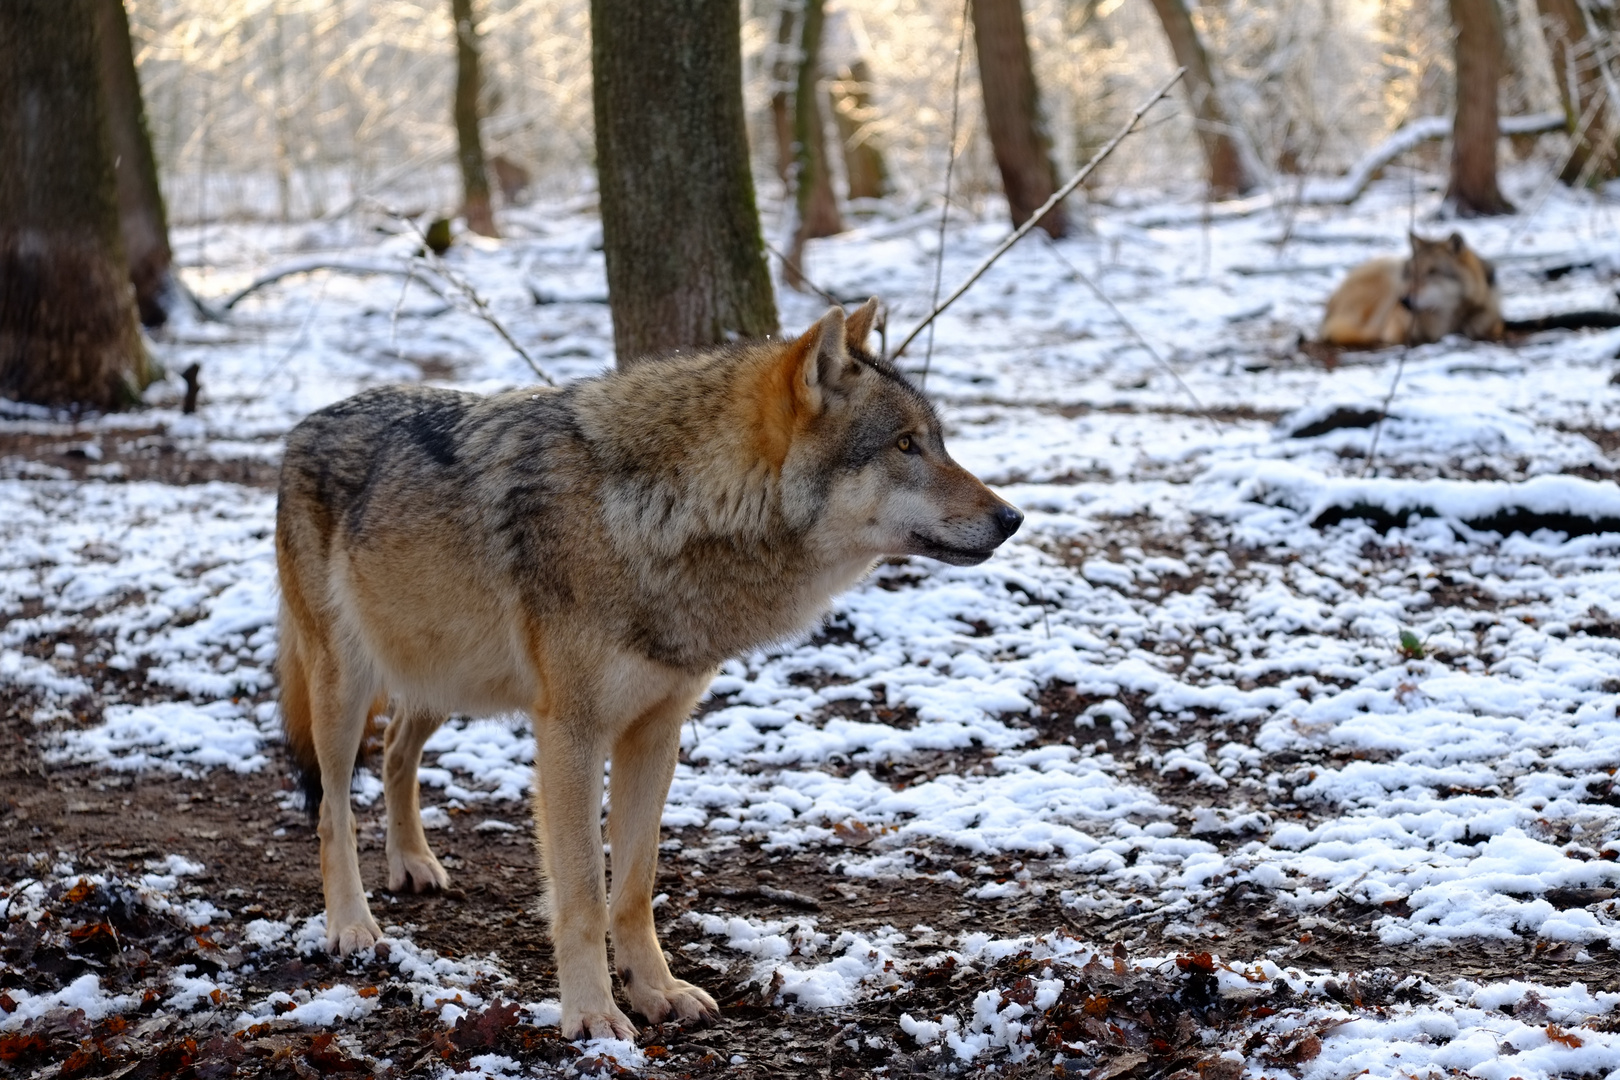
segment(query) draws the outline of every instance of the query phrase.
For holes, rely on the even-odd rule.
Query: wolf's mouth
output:
[[[912,553],[936,559],[952,565],[965,566],[977,565],[987,560],[994,552],[999,543],[993,544],[987,548],[959,548],[941,542],[914,531],[910,537],[918,547]]]

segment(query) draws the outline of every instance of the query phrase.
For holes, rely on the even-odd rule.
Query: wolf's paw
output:
[[[699,987],[681,980],[671,978],[661,985],[654,985],[633,979],[626,979],[626,992],[635,1011],[656,1025],[672,1018],[684,1022],[707,1022],[719,1019],[719,1007],[712,997]]]
[[[363,919],[350,922],[346,924],[329,924],[326,939],[326,947],[329,953],[346,956],[357,951],[372,947],[382,936],[379,926],[368,912]]]
[[[419,893],[434,892],[449,888],[449,878],[447,872],[431,852],[425,851],[419,853],[389,853],[388,889],[393,892],[408,891]]]
[[[589,1010],[572,1010],[565,1008],[560,1027],[563,1037],[572,1040],[592,1038],[635,1040],[637,1028],[620,1009],[610,1004],[605,1009]]]

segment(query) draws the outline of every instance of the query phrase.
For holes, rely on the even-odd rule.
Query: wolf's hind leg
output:
[[[669,697],[621,734],[613,747],[609,828],[612,852],[612,898],[610,913],[615,962],[626,993],[634,1010],[655,1024],[674,1017],[686,1021],[719,1018],[718,1005],[705,990],[672,976],[657,938],[652,906],[661,815],[677,760],[680,729],[702,691],[702,683]]]
[[[384,732],[383,779],[387,817],[386,846],[388,869],[388,888],[392,891],[432,892],[449,887],[448,875],[431,850],[421,822],[418,771],[423,745],[446,718],[442,713],[405,706],[392,718]]]
[[[360,873],[350,790],[354,769],[376,687],[353,671],[343,672],[327,648],[312,669],[313,734],[324,794],[319,815],[320,860],[326,911],[326,945],[329,951],[346,955],[374,944],[382,935],[368,908]]]

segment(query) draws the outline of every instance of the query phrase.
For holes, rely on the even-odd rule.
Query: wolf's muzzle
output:
[[[996,510],[993,516],[995,522],[1002,535],[1003,540],[1013,535],[1021,525],[1025,516],[1013,506],[1004,504]]]

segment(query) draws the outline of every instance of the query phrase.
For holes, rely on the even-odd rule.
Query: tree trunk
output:
[[[1609,9],[1593,4],[1589,10],[1597,38],[1588,33],[1588,22],[1579,0],[1538,0],[1538,6],[1569,131],[1575,145],[1559,179],[1573,186],[1584,176],[1592,183],[1604,182],[1620,175],[1620,146],[1608,127],[1613,109],[1605,79],[1601,50],[1604,40],[1614,41]]]
[[[871,101],[872,73],[865,58],[869,44],[858,14],[841,5],[829,16],[824,35],[824,63],[838,71],[838,78],[829,87],[829,98],[845,165],[849,198],[880,198],[890,189],[887,169],[875,132],[877,112]]]
[[[1497,181],[1498,91],[1503,60],[1503,40],[1501,16],[1495,0],[1448,0],[1451,19],[1456,32],[1455,45],[1456,88],[1451,171],[1446,200],[1461,217],[1488,216],[1512,213],[1514,208],[1500,192]]]
[[[452,0],[452,14],[457,46],[457,73],[453,113],[458,140],[458,156],[464,191],[463,213],[469,229],[485,236],[499,236],[493,217],[491,197],[479,127],[479,104],[480,84],[478,47],[471,0]]]
[[[832,186],[820,100],[820,48],[823,25],[823,0],[805,0],[800,22],[800,62],[794,98],[795,198],[798,221],[790,254],[792,265],[786,268],[786,280],[796,288],[803,284],[795,266],[802,270],[805,243],[810,239],[834,235],[844,229]]]
[[[795,159],[792,107],[798,43],[794,32],[802,0],[778,0],[777,37],[770,65],[771,95],[770,105],[776,152],[777,177],[787,185],[792,177]]]
[[[988,131],[1014,225],[1021,225],[1056,191],[1057,179],[1051,156],[1051,140],[1041,120],[1037,92],[1020,0],[974,0],[971,6],[982,93]],[[1067,232],[1066,216],[1061,205],[1048,212],[1038,224],[1056,239]]]
[[[146,366],[120,233],[117,196],[99,71],[95,0],[5,0],[0,5],[0,162],[0,306],[0,395],[30,402],[112,408],[125,401],[146,375]]]
[[[162,326],[178,292],[172,276],[172,254],[168,237],[166,213],[151,145],[123,0],[96,0],[100,49],[100,70],[116,183],[122,241],[142,323],[148,326]]]
[[[874,199],[882,197],[889,189],[887,168],[873,129],[876,112],[870,101],[871,72],[865,59],[858,59],[841,71],[839,79],[832,85],[829,96],[845,162],[849,199]]]
[[[624,367],[642,356],[681,347],[711,345],[737,335],[756,337],[777,333],[777,314],[762,242],[749,163],[742,92],[739,8],[735,0],[591,0],[594,118],[605,256],[618,363]]]
[[[1258,187],[1258,181],[1243,155],[1234,126],[1223,106],[1208,57],[1184,0],[1152,0],[1172,49],[1177,64],[1186,68],[1183,83],[1194,113],[1196,130],[1206,163],[1210,193],[1218,199],[1246,194]]]

